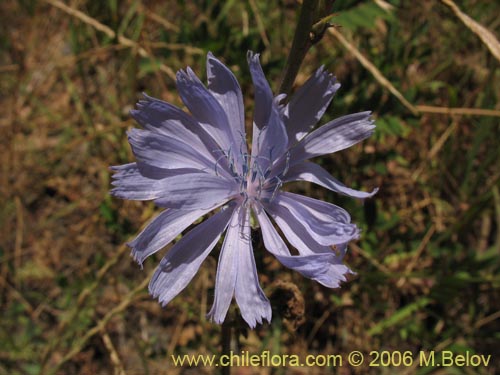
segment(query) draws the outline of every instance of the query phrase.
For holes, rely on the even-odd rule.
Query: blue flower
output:
[[[251,328],[271,318],[271,306],[259,284],[251,240],[251,214],[260,227],[265,248],[282,264],[327,287],[336,288],[352,271],[341,262],[349,241],[359,237],[359,230],[345,210],[332,204],[280,190],[283,184],[290,181],[309,181],[344,195],[363,199],[376,194],[353,190],[332,177],[325,169],[306,160],[345,149],[369,137],[374,132],[374,124],[368,111],[341,117],[311,131],[322,116],[340,85],[335,78],[321,68],[302,86],[286,105],[280,105],[283,95],[274,97],[260,65],[258,55],[249,52],[248,61],[255,90],[255,104],[251,153],[247,149],[242,93],[236,78],[226,66],[209,53],[207,59],[208,89],[190,69],[177,72],[177,89],[191,115],[168,103],[146,96],[131,113],[144,130],[133,129],[128,132],[128,138],[137,162],[114,167],[113,196],[134,200],[153,200],[157,206],[165,208],[129,245],[133,256],[139,264],[172,241],[197,219],[216,209],[214,214],[185,234],[164,256],[149,285],[150,292],[164,306],[186,287],[221,237],[225,233],[218,263],[213,306],[207,316],[218,324],[222,323],[234,296],[244,319]],[[271,221],[273,220],[299,255],[292,255]]]

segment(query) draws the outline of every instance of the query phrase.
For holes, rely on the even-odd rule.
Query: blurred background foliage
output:
[[[158,210],[151,204],[113,199],[108,195],[110,176],[108,166],[133,161],[125,130],[135,126],[128,113],[143,92],[182,106],[175,89],[175,71],[189,65],[203,77],[206,54],[210,50],[234,71],[244,91],[247,119],[251,119],[253,90],[246,62],[247,49],[261,53],[264,71],[276,91],[293,36],[300,3],[292,0],[261,1],[53,0],[3,0],[0,4],[1,201],[0,210],[0,374],[146,374],[217,373],[216,368],[174,368],[169,354],[220,353],[219,327],[204,319],[212,300],[217,251],[211,255],[189,287],[163,310],[147,293],[146,283],[160,256],[147,260],[143,271],[132,260],[125,245]],[[500,64],[481,39],[462,23],[445,1],[363,0],[336,0],[331,21],[338,26],[309,51],[295,83],[299,86],[323,63],[343,84],[321,123],[343,114],[372,109],[378,124],[375,135],[361,145],[317,161],[336,177],[354,188],[367,189],[380,186],[380,193],[363,204],[306,184],[292,184],[288,189],[342,205],[363,229],[361,240],[351,245],[345,261],[358,273],[340,289],[331,290],[284,269],[257,246],[256,255],[262,285],[273,304],[273,322],[250,332],[242,325],[233,347],[255,353],[270,349],[273,354],[345,354],[355,349],[367,353],[373,350],[448,350],[493,355],[489,367],[433,369],[413,366],[396,369],[368,368],[285,368],[233,369],[240,374],[407,373],[493,374],[500,372],[500,194],[499,189],[500,165]],[[500,36],[499,1],[457,0],[456,5],[473,19]],[[379,77],[385,78],[409,102],[410,108],[388,90]],[[375,77],[353,53],[357,49],[379,72]],[[491,110],[477,115],[469,108]],[[461,108],[450,114],[448,108]]]

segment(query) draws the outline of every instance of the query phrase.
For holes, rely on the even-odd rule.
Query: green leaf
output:
[[[414,302],[402,308],[397,311],[391,316],[385,319],[378,323],[369,330],[368,334],[373,336],[381,333],[388,328],[396,325],[413,315],[416,311],[420,310],[432,302],[431,298],[423,297]]]
[[[339,24],[349,30],[355,31],[359,28],[365,28],[370,29],[374,28],[377,19],[389,20],[393,19],[393,15],[379,7],[378,5],[372,2],[367,2],[345,11],[343,11],[338,15],[332,18],[332,22]]]

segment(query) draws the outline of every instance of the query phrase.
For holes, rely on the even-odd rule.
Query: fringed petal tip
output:
[[[153,299],[156,299],[161,306],[164,307],[170,302],[172,298],[167,299],[165,293],[156,286],[152,286],[155,280],[156,273],[150,281],[149,285],[148,290]]]
[[[188,78],[186,72],[183,70],[181,69],[176,72],[176,80],[178,84],[181,83],[186,83],[188,82]]]
[[[375,187],[371,192],[360,192],[365,194],[361,197],[353,197],[362,200],[360,201],[365,201],[363,200],[371,198],[378,193],[379,189],[379,187]]]
[[[259,62],[260,53],[255,53],[252,51],[248,50],[247,53],[247,59],[248,63],[255,62]]]
[[[181,69],[176,73],[176,77],[177,81],[183,83],[188,84],[199,83],[201,82],[192,69],[188,66],[185,70]]]
[[[147,105],[151,103],[151,102],[160,101],[160,100],[151,96],[144,92],[141,93],[141,98],[137,101],[135,107],[138,109],[133,109],[128,112],[133,116],[133,113],[138,112],[139,112],[144,109]]]
[[[132,250],[131,253],[132,258],[137,262],[140,267],[141,271],[142,270],[144,269],[143,262],[144,259],[142,259],[137,252],[138,251]]]
[[[264,319],[261,318],[257,320],[253,321],[249,321],[245,320],[248,325],[250,329],[255,329],[258,324],[260,325],[264,324],[264,320],[269,324],[271,321],[271,316],[269,317],[263,317]]]
[[[348,281],[347,275],[356,275],[356,273],[350,269],[350,268],[343,264],[339,264],[337,265],[331,265],[330,269],[328,273],[324,275],[320,275],[313,279],[324,286],[332,289],[339,288],[343,285],[341,284]]]
[[[128,199],[128,195],[120,187],[116,187],[112,189],[109,192],[110,195],[117,198],[124,199]],[[112,183],[115,187],[118,181],[114,181]]]
[[[267,311],[265,315],[260,317],[256,317],[253,319],[244,319],[245,321],[248,325],[250,329],[255,329],[258,324],[263,325],[261,324],[270,323],[272,319],[272,311],[270,308],[268,313]],[[212,312],[208,312],[210,313],[206,314],[206,319],[211,322],[221,325],[223,324],[226,319],[226,316],[222,317],[219,317],[215,316]]]
[[[328,87],[325,91],[323,95],[325,96],[329,96],[334,94],[341,86],[341,85],[337,80],[336,76],[327,70],[325,70],[325,66],[321,65],[315,72],[313,76],[315,78],[320,82],[322,81],[320,80],[327,80],[328,82]]]
[[[257,324],[262,324],[260,325],[267,323],[267,324],[271,323],[272,315],[271,313],[269,316],[265,316],[260,318],[253,321],[247,321],[245,320],[248,325],[249,329],[255,329],[256,326],[257,328]],[[226,319],[225,317],[222,319],[218,319],[215,317],[208,314],[204,317],[209,321],[216,324],[222,325]]]
[[[353,226],[356,228],[354,228],[351,240],[358,240],[360,238],[362,230],[358,227],[355,225]]]
[[[206,314],[206,319],[211,322],[217,324],[222,325],[224,322],[226,318],[226,314],[223,315],[223,316],[215,314],[213,310],[213,309]]]
[[[162,307],[163,308],[165,308],[170,301],[171,300],[166,300],[166,299],[161,297],[161,292],[157,292],[153,293],[150,289],[149,292],[150,294],[153,298],[154,300],[155,298]]]
[[[119,165],[109,166],[108,169],[114,173],[113,178],[116,178],[123,175],[134,174],[137,169],[137,165],[136,161],[131,163],[123,164]]]
[[[137,249],[136,244],[135,245],[136,240],[131,240],[133,241],[126,242],[126,246],[130,248],[131,249],[130,254],[130,255],[136,263],[137,262],[141,269],[143,269],[143,263],[145,259],[146,258],[142,256],[142,252]]]

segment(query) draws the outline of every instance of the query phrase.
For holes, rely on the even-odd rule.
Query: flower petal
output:
[[[331,247],[319,244],[311,235],[306,227],[293,216],[287,208],[273,202],[265,205],[265,210],[269,213],[281,230],[290,244],[298,250],[301,255],[309,255],[321,253],[328,253],[332,251]]]
[[[153,179],[157,180],[185,173],[193,173],[199,171],[195,169],[178,169],[174,170],[164,169],[148,165],[144,163],[138,162],[135,162],[126,164],[123,165],[111,166],[110,169],[115,172],[112,177],[117,180],[140,175],[149,179]]]
[[[191,168],[200,169],[210,173],[216,173],[214,166],[214,161],[212,157],[209,159],[198,152],[193,146],[183,142],[179,139],[145,130],[140,130],[134,128],[128,131],[128,138],[134,154],[140,162],[159,168],[168,169],[174,169]]]
[[[207,72],[208,88],[220,104],[226,113],[229,121],[234,140],[241,143],[242,151],[246,153],[245,123],[244,118],[245,113],[241,89],[237,80],[233,73],[222,63],[209,52],[207,56]]]
[[[295,219],[308,229],[309,234],[321,245],[332,245],[342,243],[346,243],[354,239],[359,238],[359,228],[354,224],[350,224],[344,220],[345,216],[341,217],[341,221],[336,221],[334,215],[324,217],[320,217],[312,214],[317,212],[298,198],[299,196],[295,194],[288,194],[279,193],[273,202],[286,208]]]
[[[182,100],[186,106],[193,115],[201,124],[208,133],[212,135],[222,150],[235,149],[230,126],[226,113],[223,108],[211,92],[207,89],[190,68],[185,71],[180,70],[177,74],[177,87]]]
[[[192,279],[198,270],[200,266],[217,243],[222,233],[226,228],[234,208],[228,208],[216,214],[197,226],[182,237],[166,255],[162,260],[159,266],[156,270],[149,284],[149,292],[164,306],[170,302],[173,298],[183,290]]]
[[[171,104],[149,96],[144,94],[144,100],[139,101],[136,110],[132,110],[131,114],[138,123],[142,125],[145,129],[165,135],[179,140],[191,146],[208,159],[212,160],[220,155],[214,155],[214,151],[220,148],[212,137],[207,133],[194,118],[177,107]]]
[[[305,196],[288,192],[281,192],[280,196],[303,206],[308,212],[308,214],[322,221],[343,223],[346,224],[351,222],[351,218],[349,214],[345,209],[330,203]]]
[[[158,206],[163,207],[174,208],[186,210],[193,209],[212,209],[220,205],[238,192],[238,187],[234,181],[228,180],[221,177],[203,173],[191,173],[165,179],[159,181],[163,188],[161,196],[154,201]]]
[[[267,124],[271,113],[274,100],[272,91],[260,65],[259,54],[255,54],[250,51],[247,54],[247,58],[254,87],[254,97],[255,103],[254,120],[254,124],[260,129],[264,128]]]
[[[221,325],[225,318],[234,294],[238,269],[238,260],[241,243],[240,237],[241,235],[241,228],[239,224],[239,214],[242,207],[238,207],[232,214],[220,253],[218,262],[215,287],[215,295],[213,304],[211,309],[207,315],[208,318]]]
[[[252,152],[252,156],[256,158],[264,172],[270,164],[285,153],[288,143],[288,138],[285,127],[281,118],[279,109],[274,99],[270,86],[266,79],[259,61],[259,55],[249,52],[247,56],[255,92],[255,101],[253,135]]]
[[[272,203],[280,206],[288,210],[287,214],[292,218],[305,227],[310,236],[320,245],[329,246],[341,243],[345,243],[357,238],[359,238],[359,228],[354,224],[345,223],[331,220],[323,220],[311,214],[311,209],[302,202],[294,200],[293,198],[286,195],[278,194]]]
[[[148,200],[155,199],[161,196],[163,192],[163,187],[159,180],[146,177],[141,174],[136,163],[124,164],[126,165],[112,167],[113,170],[118,171],[113,176],[113,180],[112,185],[116,186],[109,192],[114,196],[124,199],[137,200]],[[170,172],[166,175],[171,176],[171,172]]]
[[[251,240],[250,213],[250,209],[242,208],[239,215],[240,227],[238,253],[238,266],[235,291],[235,298],[243,318],[253,330],[257,323],[262,324],[263,320],[271,321],[272,311],[269,301],[262,290],[260,286],[254,258]]]
[[[218,264],[214,303],[207,316],[220,325],[224,320],[234,294],[244,320],[253,328],[264,319],[270,321],[272,313],[270,303],[260,287],[256,270],[250,236],[249,213],[247,209],[240,206],[233,214],[220,255]]]
[[[333,153],[347,148],[367,138],[373,133],[375,126],[373,121],[370,116],[370,112],[363,112],[344,116],[336,119],[320,127],[306,136],[294,147],[290,150],[291,154],[290,166],[298,162],[318,156]]]
[[[197,219],[211,210],[183,210],[167,209],[154,218],[141,232],[135,239],[127,244],[132,250],[132,257],[142,266],[143,261],[149,256],[155,253],[172,241]]]
[[[291,167],[282,179],[286,182],[291,181],[308,181],[319,185],[336,192],[350,197],[363,199],[372,197],[374,195],[378,192],[378,188],[373,189],[371,192],[364,192],[353,189],[346,186],[334,178],[323,168],[315,163],[307,162],[301,162]]]
[[[333,252],[310,255],[299,256],[292,256],[284,242],[265,213],[263,209],[255,210],[261,229],[265,247],[270,252],[285,266],[300,273],[304,276],[318,282],[327,287],[333,288],[338,287],[341,281],[345,281],[345,274],[351,272],[348,267],[341,263],[342,256],[339,256]]]
[[[298,141],[305,136],[314,125],[320,120],[327,108],[336,92],[341,85],[336,82],[336,78],[326,71],[325,71],[323,65],[297,91],[292,97],[291,100],[285,108],[284,115],[284,121],[289,140],[289,145],[296,141]]]
[[[118,177],[112,182],[115,188],[111,190],[111,194],[119,198],[135,200],[149,200],[156,199],[155,203],[161,207],[185,209],[213,209],[237,193],[237,186],[234,181],[222,178],[222,177],[191,170],[179,170],[180,174],[157,180],[145,177],[140,174],[138,170],[127,172],[120,172]]]

